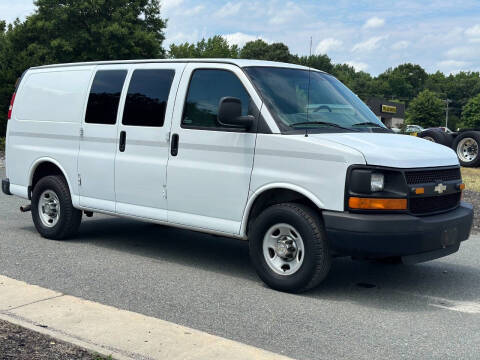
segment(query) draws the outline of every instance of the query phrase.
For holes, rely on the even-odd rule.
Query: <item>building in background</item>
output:
[[[381,121],[384,124],[389,128],[401,128],[404,123],[405,113],[405,104],[389,101],[384,99],[376,98],[371,98],[367,100],[367,104],[374,113]]]

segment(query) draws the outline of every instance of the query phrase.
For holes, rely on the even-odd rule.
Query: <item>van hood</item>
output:
[[[401,168],[432,167],[457,165],[459,164],[456,154],[451,148],[428,141],[423,139],[408,135],[377,133],[330,133],[328,134],[309,134],[309,137],[317,138],[341,144],[357,150],[363,154],[367,164],[381,166]]]

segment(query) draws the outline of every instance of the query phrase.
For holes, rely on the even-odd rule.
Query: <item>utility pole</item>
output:
[[[451,100],[447,98],[446,97],[445,103],[446,101],[446,118],[445,127],[448,128],[448,121],[449,107],[449,103],[450,103],[453,101]]]

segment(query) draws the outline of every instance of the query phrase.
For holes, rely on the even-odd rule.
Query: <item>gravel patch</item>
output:
[[[468,190],[464,190],[463,195],[463,201],[465,201],[472,204],[474,208],[474,219],[472,231],[476,233],[480,232],[480,192],[477,192]]]
[[[4,321],[0,320],[0,359],[5,360],[91,360],[104,360],[104,358],[93,354],[85,350],[70,344],[57,340],[53,338],[24,328]]]

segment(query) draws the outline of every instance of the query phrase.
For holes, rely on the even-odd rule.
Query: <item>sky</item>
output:
[[[217,34],[222,35],[232,44],[242,45],[248,41],[260,38],[268,42],[282,42],[289,46],[291,52],[302,55],[308,54],[310,50],[310,38],[312,38],[312,53],[328,55],[334,63],[347,63],[358,69],[377,75],[390,67],[409,62],[419,64],[431,73],[439,70],[447,74],[462,71],[480,71],[480,0],[404,0],[400,1],[370,0],[301,0],[297,1],[265,0],[243,0],[229,1],[207,0],[162,0],[162,17],[168,18],[165,47],[171,43],[194,42]],[[17,17],[23,19],[35,9],[32,0],[0,0],[0,18],[11,22]]]

